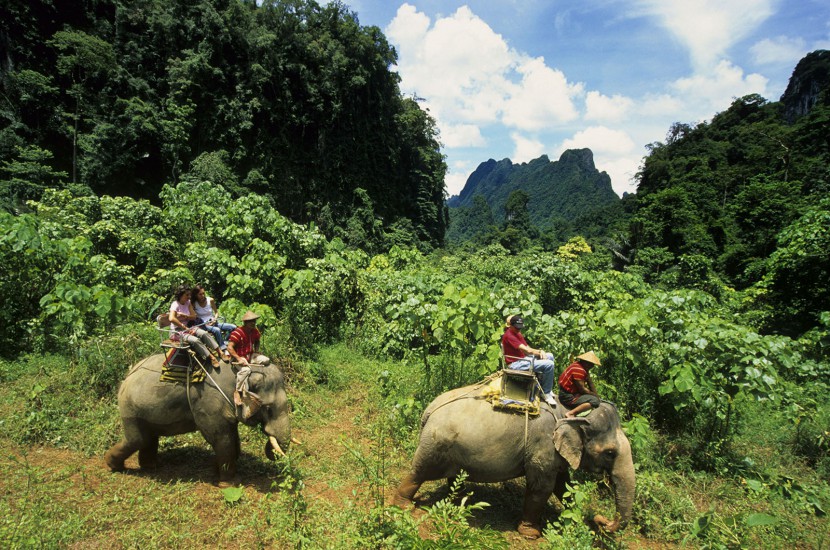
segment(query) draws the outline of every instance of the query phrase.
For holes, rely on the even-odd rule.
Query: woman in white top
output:
[[[227,344],[224,339],[223,333],[229,333],[235,329],[236,325],[229,323],[219,322],[216,317],[216,307],[214,299],[206,294],[205,286],[198,284],[193,287],[191,302],[198,320],[198,323],[202,324],[203,328],[211,333],[218,344],[223,353],[225,361],[231,359],[225,351],[227,348]]]
[[[175,334],[182,340],[188,343],[202,360],[209,359],[214,367],[218,367],[219,363],[216,356],[209,351],[214,350],[218,356],[218,344],[210,333],[198,327],[188,327],[189,323],[198,319],[190,301],[191,290],[185,286],[179,286],[174,295],[175,298],[169,307],[169,318],[171,325],[171,338]]]

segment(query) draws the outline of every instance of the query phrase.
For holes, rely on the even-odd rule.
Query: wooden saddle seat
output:
[[[178,334],[171,330],[171,323],[168,316],[163,314],[157,315],[157,330],[159,333],[161,347],[166,350],[172,349],[181,350],[186,350],[190,349],[190,345],[186,341],[181,339]]]
[[[159,381],[187,384],[185,383],[195,384],[203,382],[206,376],[203,369],[193,368],[191,345],[180,337],[177,333],[171,330],[169,316],[161,314],[157,316],[156,321],[160,339],[160,346],[166,355]]]
[[[500,354],[501,370],[501,393],[502,397],[509,400],[527,403],[532,403],[536,396],[538,386],[533,366],[534,362],[534,357],[509,357],[505,355],[503,346],[500,345],[501,355]],[[510,369],[507,360],[508,358],[514,361],[521,359],[528,359],[531,363],[530,369],[526,370]]]
[[[517,370],[506,368],[502,370],[501,385],[501,393],[504,398],[514,401],[528,403],[532,403],[537,393],[536,390],[537,386],[536,377],[533,371]]]

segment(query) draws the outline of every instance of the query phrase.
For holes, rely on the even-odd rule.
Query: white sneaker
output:
[[[544,397],[546,402],[553,408],[557,407],[557,404],[555,398],[552,393],[546,393]]]

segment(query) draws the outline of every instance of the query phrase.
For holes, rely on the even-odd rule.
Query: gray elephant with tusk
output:
[[[236,466],[240,451],[238,423],[261,426],[267,436],[266,455],[273,460],[276,454],[284,455],[291,441],[288,403],[282,371],[276,366],[253,366],[247,383],[251,395],[246,396],[241,406],[233,406],[233,399],[236,377],[230,365],[224,364],[219,370],[207,365],[209,376],[204,382],[189,385],[189,400],[185,384],[159,381],[165,355],[159,354],[147,358],[133,366],[119,389],[118,398],[119,411],[124,428],[124,439],[109,449],[105,456],[105,463],[112,471],[123,471],[126,459],[138,450],[141,469],[156,467],[159,437],[199,431],[216,452],[216,467],[220,486],[228,486],[238,482]]]
[[[631,518],[635,487],[635,476],[630,443],[621,428],[619,416],[614,406],[605,401],[586,418],[563,420],[564,412],[561,406],[552,408],[543,402],[540,415],[526,419],[525,415],[495,410],[474,385],[441,394],[429,405],[423,415],[419,444],[414,456],[411,471],[401,482],[392,502],[401,507],[409,505],[423,482],[456,476],[462,469],[468,473],[468,480],[474,482],[500,482],[523,476],[526,481],[525,503],[518,531],[527,538],[534,539],[541,536],[541,516],[544,505],[553,492],[561,499],[568,479],[568,467],[609,474],[615,487],[617,516],[610,520],[598,515],[594,519],[599,525],[612,532],[624,526]]]

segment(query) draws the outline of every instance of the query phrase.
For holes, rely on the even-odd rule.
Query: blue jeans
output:
[[[229,332],[237,328],[236,325],[228,323],[218,323],[211,325],[205,325],[204,329],[208,331],[213,335],[221,350],[226,350],[228,344],[224,341],[223,332]]]
[[[533,369],[536,374],[544,393],[547,394],[552,392],[554,378],[555,366],[552,354],[548,353],[546,359],[536,359],[533,364]],[[530,370],[531,366],[531,359],[519,359],[508,365],[508,368],[516,370]]]

